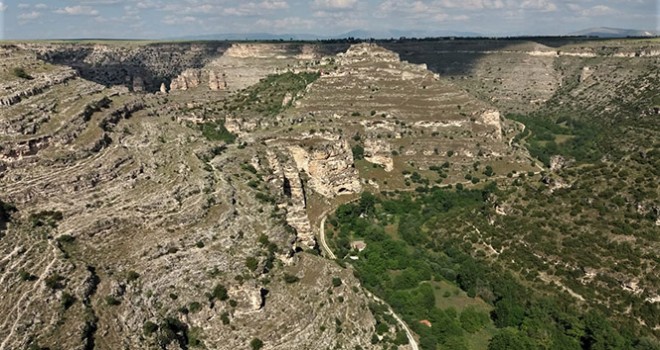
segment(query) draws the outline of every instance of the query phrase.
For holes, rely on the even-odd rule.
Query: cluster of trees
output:
[[[543,115],[522,115],[510,114],[506,117],[521,122],[526,126],[525,132],[517,135],[516,142],[526,138],[526,146],[532,155],[548,166],[550,165],[550,158],[555,155],[562,155],[574,158],[580,162],[593,162],[599,160],[603,155],[618,151],[612,148],[606,133],[600,124],[578,119],[566,117],[553,118]],[[558,143],[558,137],[566,139]]]
[[[342,205],[330,220],[339,256],[345,256],[350,251],[350,240],[359,238],[367,242],[367,249],[359,253],[359,260],[352,262],[356,269],[356,275],[367,288],[387,301],[406,321],[421,338],[420,343],[423,349],[469,349],[468,339],[481,330],[489,331],[492,336],[488,349],[658,349],[659,344],[631,324],[614,324],[599,309],[575,307],[574,300],[561,293],[538,289],[500,264],[474,256],[472,245],[460,237],[449,234],[448,229],[459,229],[467,217],[483,216],[488,210],[487,198],[498,189],[491,183],[483,190],[453,190],[434,188],[418,194],[398,194],[388,198],[378,198],[366,192],[357,203]],[[438,281],[448,281],[457,285],[471,297],[479,297],[492,306],[490,315],[474,309],[456,310],[438,308],[433,284]],[[420,324],[420,320],[429,320],[433,327]]]

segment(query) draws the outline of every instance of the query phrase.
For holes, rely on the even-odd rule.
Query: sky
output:
[[[0,0],[0,39],[128,38],[158,39],[222,33],[254,33],[336,35],[359,29],[379,32],[394,30],[474,32],[490,36],[519,35],[558,35],[592,27],[610,27],[649,30],[660,30],[659,0],[383,0],[253,0],[234,1],[226,0]]]

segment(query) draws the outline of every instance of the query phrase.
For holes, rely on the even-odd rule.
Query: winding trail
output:
[[[405,322],[402,320],[386,302],[369,292],[368,290],[364,289],[365,293],[374,300],[387,306],[389,312],[395,319],[404,330],[405,332],[412,350],[419,350],[419,347],[416,341],[412,332]],[[325,253],[327,258],[332,259],[336,259],[335,255],[326,243],[324,225],[325,227],[325,222],[328,215],[332,210],[330,209],[322,214],[322,218],[320,223],[319,232],[319,236],[320,244],[322,248]]]

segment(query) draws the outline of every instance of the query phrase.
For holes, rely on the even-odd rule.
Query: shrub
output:
[[[212,293],[212,297],[219,300],[224,301],[228,299],[228,293],[227,288],[220,284],[217,284],[214,288]]]
[[[126,279],[129,283],[134,281],[138,279],[141,276],[136,272],[131,270],[127,273],[127,277]]]
[[[149,336],[151,335],[159,329],[159,326],[153,322],[149,321],[146,321],[143,325],[143,331],[145,335]]]
[[[364,159],[364,148],[360,145],[359,144],[352,147],[352,151],[354,159],[355,160],[359,160]]]
[[[12,69],[12,74],[15,76],[19,78],[29,80],[33,79],[33,77],[28,74],[24,69],[25,68],[17,67]]]
[[[200,303],[196,302],[191,302],[188,308],[191,313],[195,313],[201,310],[202,307]]]
[[[65,234],[60,236],[56,239],[59,243],[65,244],[69,244],[74,242],[76,238],[70,235]]]
[[[299,281],[300,280],[297,276],[289,274],[285,274],[284,277],[284,281],[289,284],[295,283]]]
[[[116,306],[120,304],[121,304],[120,300],[111,295],[109,295],[105,297],[105,303],[111,306]]]
[[[65,291],[62,295],[61,302],[62,307],[66,310],[72,306],[75,302],[76,300],[74,296],[66,292]]]
[[[338,287],[342,285],[342,281],[341,278],[337,277],[333,277],[332,282],[332,283],[334,287]]]
[[[22,269],[18,271],[20,272],[19,273],[20,279],[23,281],[33,281],[37,279],[37,277],[26,271]]]
[[[47,287],[53,290],[64,288],[62,283],[63,277],[56,273],[45,279],[45,283]]]
[[[227,312],[225,312],[221,314],[221,319],[223,324],[225,325],[229,325],[230,323],[229,313]]]
[[[254,338],[250,343],[251,349],[254,350],[258,350],[262,349],[263,345],[264,345],[262,341],[258,338]]]

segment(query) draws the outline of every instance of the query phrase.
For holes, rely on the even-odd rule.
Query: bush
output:
[[[262,341],[258,338],[254,338],[250,343],[251,349],[254,350],[260,350],[263,346],[264,345]]]
[[[193,302],[191,303],[190,303],[188,308],[191,313],[195,313],[201,310],[202,307],[200,303],[198,302]]]
[[[285,274],[284,277],[284,281],[289,284],[295,283],[299,281],[300,280],[297,276],[288,274]]]
[[[159,329],[159,326],[153,322],[149,321],[146,321],[143,325],[143,331],[145,335],[149,336],[151,335]]]
[[[337,277],[333,277],[332,282],[332,283],[334,287],[338,287],[342,285],[342,281],[341,278]]]
[[[228,293],[227,288],[220,284],[217,284],[214,288],[212,293],[212,297],[219,300],[224,301],[228,299]]]
[[[230,323],[229,313],[227,312],[225,312],[221,314],[221,319],[223,324],[225,325],[229,325]]]
[[[70,235],[65,234],[60,236],[56,239],[59,243],[64,244],[70,244],[74,242],[76,238]]]
[[[114,296],[110,295],[106,296],[105,299],[106,304],[107,304],[111,306],[116,306],[121,304],[120,300],[116,299]]]
[[[22,269],[18,271],[20,272],[19,273],[20,279],[23,281],[33,281],[37,279],[37,277],[26,271]]]
[[[33,77],[28,74],[24,69],[20,67],[15,67],[17,68],[13,68],[12,73],[15,76],[19,78],[29,80],[33,79]]]
[[[45,279],[45,283],[47,287],[53,290],[64,288],[62,283],[63,277],[56,273]]]
[[[359,160],[364,159],[364,148],[360,145],[359,144],[352,147],[352,151],[354,159],[355,160]]]
[[[259,263],[257,259],[253,257],[247,257],[246,260],[246,267],[251,271],[255,271],[258,267],[258,263]]]
[[[138,279],[141,276],[136,272],[131,270],[127,273],[127,277],[126,279],[128,283],[132,282]]]
[[[45,226],[53,228],[57,227],[57,223],[63,219],[63,214],[58,211],[40,211],[42,212],[35,213],[30,215],[29,219],[31,223],[34,228],[41,227]]]
[[[66,310],[72,306],[75,302],[76,300],[74,296],[66,292],[65,291],[62,295],[61,302],[62,307]]]

